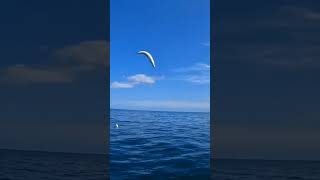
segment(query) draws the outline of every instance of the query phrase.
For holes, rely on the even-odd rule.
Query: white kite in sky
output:
[[[146,51],[139,51],[138,54],[142,54],[146,55],[149,60],[154,68],[155,68],[155,63],[154,59],[150,53]]]

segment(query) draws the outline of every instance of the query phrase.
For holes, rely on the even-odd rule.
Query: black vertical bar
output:
[[[106,84],[105,84],[107,91],[107,98],[106,103],[107,101],[106,112],[106,145],[107,153],[106,151],[107,157],[107,179],[110,179],[110,160],[109,156],[110,142],[110,0],[105,0],[107,1],[106,6],[107,26],[106,30],[107,36],[107,57],[106,62],[107,60],[106,67]]]
[[[214,176],[215,166],[214,168],[215,163],[214,158],[215,160],[215,134],[216,134],[215,130],[215,126],[216,118],[215,120],[216,114],[216,107],[215,109],[216,103],[216,89],[215,91],[216,85],[216,65],[215,60],[216,62],[214,50],[215,45],[214,44],[215,40],[214,21],[214,5],[213,1],[214,0],[210,1],[210,77],[211,81],[210,86],[210,154],[211,154],[210,158],[211,178],[212,180]]]

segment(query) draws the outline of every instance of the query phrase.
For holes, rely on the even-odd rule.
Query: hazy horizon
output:
[[[110,108],[110,110],[121,110],[136,111],[143,111],[158,112],[171,112],[186,113],[210,113],[210,111],[185,111],[169,110],[159,110],[143,109],[132,109],[116,108]]]

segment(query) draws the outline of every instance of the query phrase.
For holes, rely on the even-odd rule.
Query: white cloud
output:
[[[198,63],[194,66],[198,67],[199,70],[210,70],[210,65],[203,63]]]
[[[71,62],[74,62],[78,64],[83,64],[97,66],[104,64],[108,64],[107,59],[108,61],[109,51],[109,44],[107,41],[99,40],[91,41],[84,41],[78,44],[71,45],[55,50],[54,54],[56,55],[58,59]]]
[[[320,20],[320,12],[317,12],[309,8],[298,7],[290,6],[284,6],[283,9],[290,13],[290,12],[296,15],[297,16],[301,16],[306,19],[311,20]]]
[[[74,79],[74,73],[67,71],[63,68],[57,67],[32,67],[21,65],[17,65],[9,67],[6,69],[1,71],[4,73],[5,79],[7,82],[24,83],[65,83],[72,82]]]
[[[319,20],[320,20],[320,13],[311,11],[307,12],[306,13],[304,16],[306,19]]]
[[[187,81],[198,84],[208,84],[210,83],[210,79],[209,75],[192,75],[190,76],[186,76],[185,79]]]
[[[181,72],[179,73],[185,72],[204,71],[210,71],[210,65],[203,63],[197,63],[193,65],[192,66],[179,68],[172,70],[175,72]]]
[[[128,83],[114,82],[111,84],[111,88],[132,88],[135,86],[132,84]]]
[[[210,82],[210,65],[203,63],[197,63],[191,66],[175,69],[173,71],[179,74],[174,78],[173,79],[186,81],[189,82],[196,84],[209,84]]]
[[[39,65],[35,64],[24,66],[26,65],[14,65],[0,69],[1,81],[9,83],[20,83],[24,84],[33,83],[66,83],[71,82],[77,79],[80,73],[89,72],[96,70],[99,68],[105,68],[104,64],[105,65],[109,65],[108,59],[109,53],[109,42],[102,40],[96,40],[92,41],[84,41],[77,44],[69,45],[58,49],[54,49],[50,57],[54,59],[53,64],[45,64]],[[49,47],[43,46],[46,50]]]
[[[129,79],[127,80],[135,84],[151,84],[155,83],[155,78],[148,76],[144,74],[135,74],[137,75],[130,76],[126,79]]]
[[[136,86],[136,85],[143,84],[153,84],[157,81],[156,80],[162,79],[164,77],[160,77],[160,78],[148,76],[144,74],[138,74],[131,76],[127,77],[127,82],[118,82],[116,81],[111,84],[111,88],[132,88]]]
[[[201,45],[204,46],[209,47],[210,46],[210,42],[202,42]]]

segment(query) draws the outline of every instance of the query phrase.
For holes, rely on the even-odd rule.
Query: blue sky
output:
[[[154,1],[139,0],[135,1],[111,0],[111,8],[110,41],[111,49],[110,53],[111,63],[110,72],[111,76],[110,80],[111,84],[111,108],[159,110],[180,111],[209,111],[210,81],[210,49],[209,45],[210,35],[210,17],[209,0],[190,0],[186,1],[178,0],[173,1],[167,0],[162,1],[158,0]],[[136,54],[141,50],[147,50],[152,54],[156,62],[156,69],[153,69],[145,56]]]

